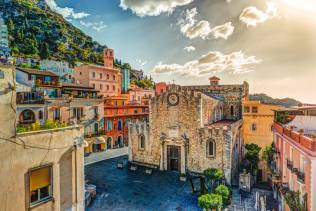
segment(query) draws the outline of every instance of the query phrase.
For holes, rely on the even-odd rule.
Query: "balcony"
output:
[[[291,161],[287,159],[287,168],[292,171],[293,167],[293,161]]]
[[[43,104],[45,103],[44,94],[41,92],[18,92],[17,95],[17,104]]]
[[[103,130],[101,130],[96,132],[85,134],[84,137],[87,138],[91,138],[100,136],[105,135],[106,135],[106,132]]]
[[[298,182],[302,183],[300,184],[305,184],[305,173],[299,171],[296,173]]]

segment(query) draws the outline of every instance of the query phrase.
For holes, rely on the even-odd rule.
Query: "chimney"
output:
[[[209,77],[210,84],[211,86],[215,86],[219,84],[220,78],[219,78],[215,76],[214,76],[210,78]]]
[[[104,65],[105,67],[113,69],[114,66],[113,62],[114,64],[114,50],[109,48],[105,48],[104,51]]]

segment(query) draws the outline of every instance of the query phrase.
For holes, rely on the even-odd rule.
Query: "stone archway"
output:
[[[119,147],[121,147],[119,148],[124,147],[123,137],[122,136],[118,136],[117,141],[118,148]]]

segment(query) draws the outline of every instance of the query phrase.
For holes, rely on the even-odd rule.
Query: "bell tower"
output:
[[[114,59],[114,50],[109,48],[105,48],[104,51],[104,66],[108,68],[113,68],[114,66],[113,67]]]

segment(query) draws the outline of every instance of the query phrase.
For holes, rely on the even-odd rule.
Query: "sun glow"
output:
[[[316,12],[316,1],[314,0],[281,0],[285,3],[291,7],[294,8],[306,11],[315,12]]]

